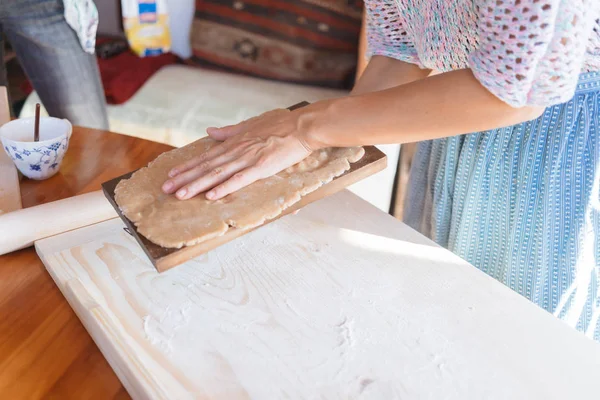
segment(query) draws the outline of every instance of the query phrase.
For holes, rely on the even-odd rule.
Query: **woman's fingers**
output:
[[[187,171],[211,160],[225,153],[229,149],[225,146],[220,144],[213,147],[208,151],[197,156],[171,169],[168,173],[169,178],[173,178]]]
[[[215,187],[228,179],[251,164],[247,158],[243,158],[239,159],[235,159],[223,164],[219,165],[204,173],[175,192],[176,197],[181,200],[188,199]]]
[[[207,199],[212,200],[217,200],[222,198],[257,181],[263,177],[263,170],[255,166],[244,169],[234,174],[228,179],[226,181],[215,187],[206,194]]]
[[[290,166],[295,164],[307,157],[310,153],[295,137],[279,138],[263,139],[258,146],[253,149],[246,165],[241,169],[225,181],[217,185],[206,194],[206,197],[211,200],[216,200],[226,196],[253,183],[258,180],[275,174]],[[210,189],[206,186],[205,190]]]
[[[174,193],[177,198],[184,200],[206,192],[206,198],[213,200],[220,199],[261,179],[272,175],[300,161],[310,154],[310,149],[304,146],[297,134],[298,124],[294,116],[286,110],[275,110],[238,124],[218,129],[214,128],[208,129],[212,137],[225,141],[207,152],[175,167],[169,173],[170,178],[163,185],[163,191],[170,194]]]
[[[163,191],[168,194],[176,192],[177,190],[204,175],[209,173],[216,168],[238,157],[235,151],[228,151],[211,159],[204,157],[203,158],[198,165],[198,159],[190,160],[197,164],[191,168],[180,173],[172,177],[165,182],[162,187]]]

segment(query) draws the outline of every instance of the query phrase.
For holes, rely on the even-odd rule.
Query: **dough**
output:
[[[193,245],[224,234],[229,228],[248,229],[261,225],[264,221],[276,217],[285,209],[300,200],[302,196],[315,190],[350,168],[349,162],[357,162],[364,154],[363,147],[343,148],[330,148],[316,151],[303,161],[271,177],[256,182],[217,201],[208,201],[202,193],[188,200],[179,200],[174,195],[162,193],[161,186],[167,178],[168,171],[177,165],[206,151],[219,142],[207,137],[181,148],[164,153],[158,157],[147,166],[135,172],[129,179],[119,182],[115,190],[115,199],[123,214],[136,225],[138,232],[149,240],[163,247],[174,248]]]

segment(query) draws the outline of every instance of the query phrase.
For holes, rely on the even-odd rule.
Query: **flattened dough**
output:
[[[349,169],[350,163],[358,161],[364,154],[363,147],[343,148],[329,148],[314,152],[303,161],[269,178],[258,181],[218,201],[209,201],[201,194],[187,200],[179,200],[173,195],[164,194],[161,189],[170,169],[206,151],[218,143],[210,138],[203,138],[184,147],[167,152],[159,156],[147,166],[135,172],[129,179],[119,182],[115,190],[115,199],[123,214],[136,225],[138,232],[149,240],[163,247],[174,248],[193,245],[224,234],[229,228],[248,229],[261,225],[265,220],[275,218],[286,208],[299,201],[302,196],[313,191]]]

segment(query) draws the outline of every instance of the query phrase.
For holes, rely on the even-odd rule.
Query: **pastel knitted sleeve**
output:
[[[405,23],[401,17],[395,0],[365,0],[365,8],[367,15],[367,34],[368,48],[367,53],[368,57],[375,55],[381,55],[418,65],[422,67],[416,50],[405,28]]]
[[[586,52],[586,47],[592,38],[592,33],[598,29],[599,0],[479,0],[478,11],[479,47],[469,55],[469,64],[475,76],[488,90],[507,103],[516,107],[527,105],[547,106],[568,101],[574,94],[579,75],[583,68]]]

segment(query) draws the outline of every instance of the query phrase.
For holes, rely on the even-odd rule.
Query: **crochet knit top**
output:
[[[492,93],[512,106],[534,105],[545,106],[566,102],[573,96],[580,72],[600,71],[600,0],[365,0],[367,15],[367,35],[370,55],[382,55],[442,72],[457,69],[470,68],[478,80]]]

